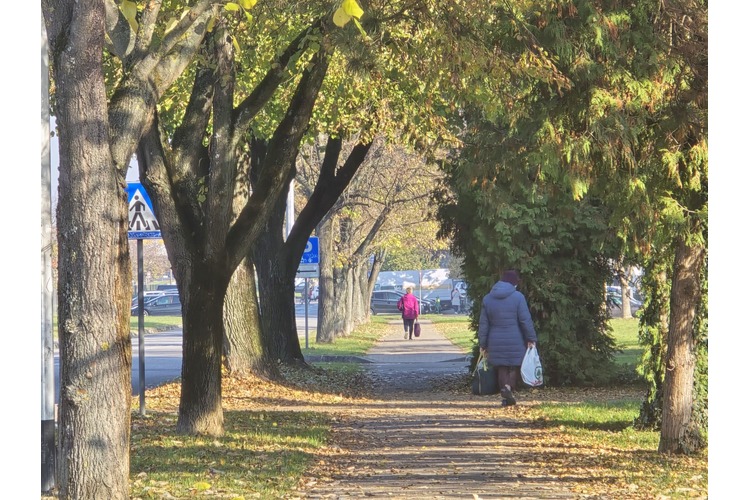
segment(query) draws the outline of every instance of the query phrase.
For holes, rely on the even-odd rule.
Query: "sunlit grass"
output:
[[[279,498],[293,489],[317,452],[325,445],[330,430],[330,418],[325,414],[306,412],[248,411],[225,411],[225,435],[218,438],[184,436],[175,433],[176,415],[168,413],[155,413],[145,418],[134,416],[131,443],[131,497],[136,498],[188,498],[198,495],[210,495],[216,498]]]
[[[475,342],[475,333],[470,328],[469,317],[464,315],[430,315],[428,319],[432,322],[437,330],[444,335],[455,345],[461,349],[466,353],[471,353]]]
[[[615,360],[618,364],[625,365],[629,365],[635,367],[640,361],[643,350],[638,341],[638,319],[632,319],[614,318],[610,320],[610,325],[613,329],[613,336],[617,348],[621,351],[615,356]]]
[[[148,316],[144,316],[144,327],[146,331],[165,331],[175,329],[182,329],[182,316],[156,316],[150,315]],[[130,316],[130,328],[131,332],[138,332],[138,316]]]
[[[633,426],[634,419],[638,416],[641,400],[635,398],[619,400],[543,403],[530,409],[525,416],[534,420],[546,440],[564,448],[567,452],[560,455],[558,460],[548,462],[547,466],[562,474],[574,474],[580,471],[589,477],[592,485],[579,485],[584,493],[596,483],[598,488],[605,483],[612,493],[612,497],[655,498],[684,498],[705,497],[708,488],[707,457],[705,452],[692,456],[660,454],[658,448],[660,435],[658,431],[636,430]]]
[[[388,333],[388,327],[387,321],[384,317],[378,316],[376,320],[359,326],[349,336],[336,338],[333,343],[317,343],[314,338],[308,339],[309,348],[302,348],[302,352],[304,356],[327,355],[348,355],[352,356],[363,355],[381,338]]]

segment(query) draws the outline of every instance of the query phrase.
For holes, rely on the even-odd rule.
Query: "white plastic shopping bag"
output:
[[[523,381],[534,388],[543,384],[543,376],[542,367],[536,346],[528,348],[521,365],[521,373]]]

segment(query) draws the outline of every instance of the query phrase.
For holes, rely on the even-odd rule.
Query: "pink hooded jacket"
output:
[[[398,309],[402,312],[402,318],[407,319],[416,319],[419,314],[419,305],[417,299],[412,293],[408,293],[403,296],[399,300],[397,304]]]

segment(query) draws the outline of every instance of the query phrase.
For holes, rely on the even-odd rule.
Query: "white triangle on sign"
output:
[[[155,216],[147,204],[143,201],[144,197],[140,190],[136,190],[129,204],[129,231],[161,231]]]

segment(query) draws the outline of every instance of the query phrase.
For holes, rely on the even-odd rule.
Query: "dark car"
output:
[[[153,315],[163,315],[180,316],[182,313],[181,301],[179,295],[175,293],[167,293],[150,299],[144,303],[144,316]],[[137,305],[131,308],[131,315],[138,315],[138,308]]]
[[[399,299],[406,293],[393,291],[381,291],[374,291],[371,297],[371,302],[370,307],[373,314],[383,313],[388,314],[401,314],[397,306]],[[421,305],[421,313],[426,313],[435,312],[436,306],[433,301],[425,300],[424,299],[420,301]]]
[[[144,291],[143,296],[144,294],[144,304],[149,301],[155,298],[155,297],[164,295],[169,292],[161,291]],[[138,305],[138,297],[137,293],[133,295],[131,302],[131,309]]]

